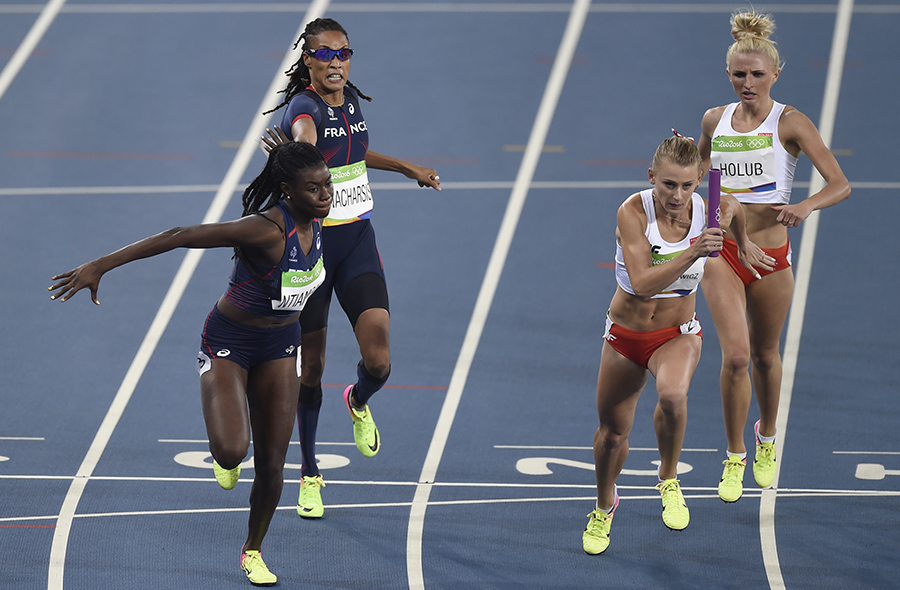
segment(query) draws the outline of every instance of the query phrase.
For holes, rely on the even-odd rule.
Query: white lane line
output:
[[[0,99],[5,94],[12,82],[33,52],[67,0],[51,0],[41,10],[40,15],[0,74]]]
[[[388,13],[392,12],[415,13],[555,13],[564,12],[569,8],[565,3],[467,2],[438,2],[416,3],[380,2],[348,2],[332,6],[331,13]],[[287,3],[261,2],[228,4],[222,3],[201,4],[197,3],[77,4],[66,6],[64,13],[114,14],[119,13],[129,14],[242,13],[279,13],[288,14],[302,12],[305,5],[301,3]],[[734,10],[734,4],[725,4],[629,2],[600,4],[590,8],[592,13],[672,14],[729,13]],[[826,14],[835,12],[835,6],[823,4],[766,4],[766,11],[776,13]],[[862,14],[900,14],[900,5],[867,4],[855,6],[854,12]],[[29,4],[0,5],[0,14],[22,14],[38,12],[41,7]]]
[[[778,557],[775,528],[775,508],[788,419],[810,280],[819,220],[819,212],[814,212],[804,221],[798,263],[795,269],[795,288],[791,305],[784,350],[782,382],[776,427],[778,435],[776,446],[778,460],[772,489],[763,490],[760,505],[760,534],[762,555],[770,590],[785,590],[785,585]],[[831,146],[853,10],[853,0],[840,0],[838,7],[828,68],[820,120],[818,128],[826,147]],[[814,194],[823,188],[826,183],[814,168],[810,183],[809,195]]]
[[[149,194],[190,193],[215,193],[222,185],[151,185],[146,186],[72,187],[42,187],[0,188],[0,197],[6,196],[81,195]],[[531,181],[529,189],[574,190],[634,189],[646,188],[647,180],[617,180],[613,181]],[[474,181],[464,182],[442,181],[441,187],[445,190],[511,190],[516,184],[512,181]],[[855,195],[859,190],[868,189],[880,191],[891,190],[900,190],[900,182],[886,181],[850,181]],[[403,182],[371,182],[371,188],[378,190],[405,191],[422,190],[415,183]],[[808,188],[812,185],[808,182],[794,182],[793,188]],[[243,188],[236,188],[234,192],[241,192]]]
[[[62,505],[53,537],[49,561],[48,590],[62,590],[68,540],[74,516],[88,480],[93,473],[125,409],[203,254],[204,250],[188,250],[137,353],[134,358],[90,447],[70,486]],[[216,222],[220,219],[256,149],[269,117],[260,113],[277,105],[277,93],[284,84],[284,72],[300,57],[299,49],[287,52],[262,100],[239,149],[222,182],[204,218],[203,223]],[[314,0],[294,38],[299,37],[308,21],[323,14],[330,0]]]
[[[842,455],[900,455],[900,452],[892,451],[833,451],[833,454]]]
[[[425,514],[435,477],[460,401],[517,226],[568,71],[590,7],[590,0],[576,0],[573,5],[535,120],[494,246],[448,389],[422,469],[410,512],[407,539],[407,569],[409,588],[413,590],[424,590],[425,586],[422,563],[422,543]]]

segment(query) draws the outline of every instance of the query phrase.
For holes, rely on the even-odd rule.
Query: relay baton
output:
[[[720,190],[721,172],[719,169],[711,168],[708,174],[708,209],[707,214],[708,220],[707,227],[712,228],[720,228]],[[719,251],[709,253],[709,257],[718,257]]]

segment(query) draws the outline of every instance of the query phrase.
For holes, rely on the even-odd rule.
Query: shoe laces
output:
[[[263,560],[259,551],[247,550],[242,555],[241,564],[244,569],[248,571],[260,568],[269,571]]]
[[[775,443],[766,443],[758,442],[756,456],[756,460],[773,461],[774,463],[775,457]]]
[[[613,512],[609,513],[604,512],[598,508],[597,508],[587,515],[590,519],[586,527],[586,531],[590,534],[595,534],[606,535],[613,516]]]
[[[670,479],[659,483],[657,487],[661,493],[662,501],[665,507],[672,502],[677,502],[678,504],[682,504],[680,497],[680,489],[679,480],[675,479]]]
[[[729,458],[723,461],[725,468],[722,479],[734,482],[742,478],[743,470],[746,464],[743,460],[733,460]]]
[[[321,476],[304,476],[303,479],[302,485],[301,487],[305,490],[311,487],[325,487],[325,484]]]

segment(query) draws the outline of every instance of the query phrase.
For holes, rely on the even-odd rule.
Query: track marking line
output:
[[[795,288],[791,305],[784,350],[782,380],[776,428],[777,433],[776,450],[778,458],[773,486],[777,489],[763,489],[759,515],[762,556],[770,590],[785,590],[785,585],[778,557],[775,528],[775,506],[786,435],[788,418],[798,356],[815,248],[819,217],[819,212],[815,211],[804,221],[798,263],[795,273]],[[840,0],[837,11],[820,120],[818,128],[826,148],[831,146],[844,65],[850,30],[850,23],[853,10],[853,0]],[[809,195],[814,194],[824,187],[824,180],[814,168],[810,183]]]
[[[573,4],[559,48],[543,95],[520,167],[499,230],[450,383],[424,462],[410,511],[407,538],[407,570],[409,589],[424,590],[425,586],[422,562],[422,544],[425,514],[438,467],[441,460],[468,376],[525,202],[572,59],[590,7],[590,0],[576,0]]]
[[[112,435],[190,280],[199,263],[204,251],[191,249],[187,252],[138,351],[135,356],[76,474],[62,503],[51,545],[48,573],[48,590],[62,590],[68,540],[75,514],[86,485],[94,471]],[[277,92],[283,84],[283,73],[299,58],[300,50],[287,51],[251,122],[243,141],[203,219],[203,224],[220,221],[226,207],[258,147],[259,140],[269,119],[261,113],[277,105]],[[299,37],[308,21],[323,14],[330,0],[313,0],[294,38]]]

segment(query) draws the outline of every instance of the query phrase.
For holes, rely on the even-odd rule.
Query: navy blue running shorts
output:
[[[256,365],[283,358],[296,357],[301,343],[301,336],[298,322],[293,322],[288,326],[272,329],[255,328],[238,323],[226,317],[214,306],[207,318],[201,336],[201,344],[197,362],[198,373],[202,374],[210,368],[210,362],[213,358],[229,360],[236,363],[246,370]]]

